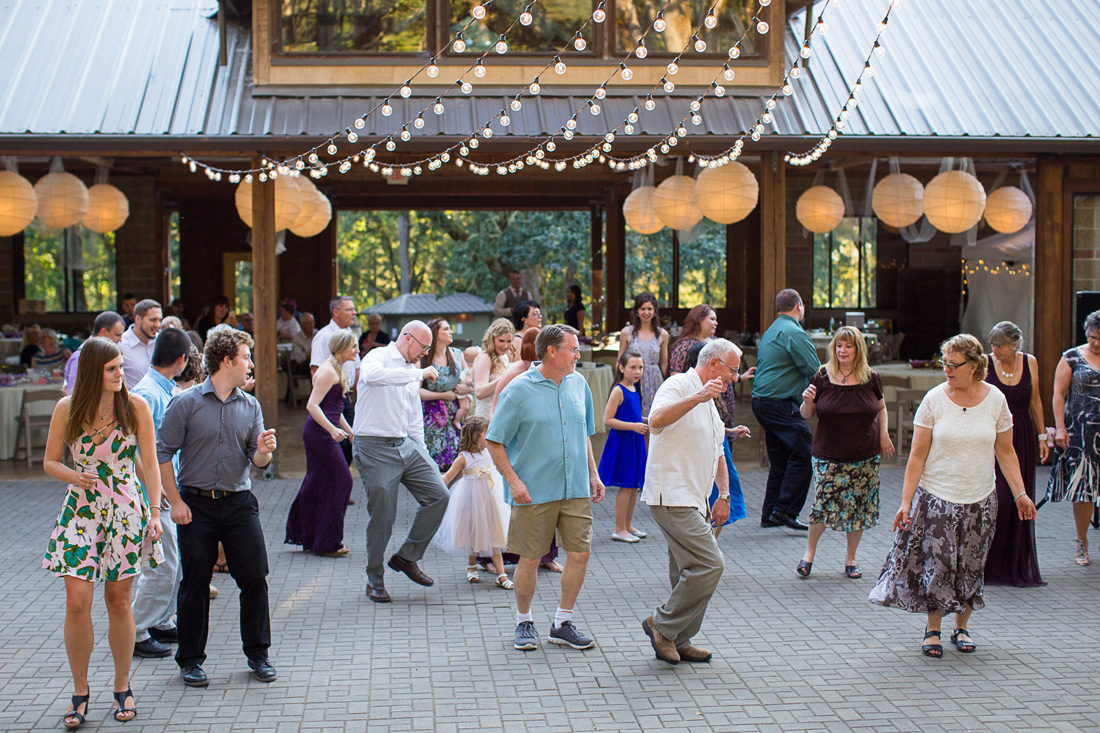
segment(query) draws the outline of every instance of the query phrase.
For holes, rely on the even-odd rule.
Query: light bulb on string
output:
[[[337,152],[337,147],[334,143],[330,141],[326,149],[329,155],[335,155]]]
[[[462,37],[460,32],[456,34],[456,37],[452,45],[453,50],[457,53],[463,53],[467,47],[466,43]]]
[[[399,93],[402,98],[410,98],[412,90],[410,86],[411,80],[405,83],[399,90]]]
[[[733,81],[736,75],[736,73],[728,64],[724,64],[723,69],[723,78],[727,81]]]
[[[772,114],[769,112],[764,112],[761,117],[761,121],[764,123],[769,124],[772,122],[773,118]]]
[[[627,121],[630,123],[635,123],[639,120],[638,110],[636,109],[627,115]]]
[[[393,111],[393,109],[389,102],[388,98],[383,104],[380,109],[382,115],[387,117],[391,115]]]
[[[253,177],[251,173],[247,173],[244,178],[245,183],[252,183],[253,181]]]
[[[308,156],[308,160],[311,164],[315,164],[319,161],[319,157],[316,152],[311,152]]]
[[[554,62],[554,69],[557,74],[561,75],[565,73],[567,69],[566,64],[562,61],[560,57],[555,57]]]
[[[862,94],[863,90],[862,82],[857,80],[856,84],[854,85],[852,90],[854,95],[855,94],[857,95]]]
[[[677,73],[679,69],[677,59],[675,59],[669,63],[666,68],[668,74],[673,75]]]
[[[648,50],[645,45],[643,39],[639,39],[637,44],[634,50],[634,55],[639,59],[644,59],[648,54]]]
[[[426,69],[426,73],[430,78],[434,78],[438,77],[439,73],[439,68],[436,63],[434,56],[430,61]]]
[[[565,128],[569,130],[574,130],[577,126],[577,121],[576,116],[574,116],[565,122]]]
[[[385,144],[386,149],[391,152],[396,149],[396,142],[391,138],[387,138],[387,142]]]
[[[662,143],[659,148],[659,149],[662,153],[666,154],[670,151],[670,146],[666,143]]]
[[[506,114],[501,114],[499,118],[500,124],[505,127],[509,126],[511,121],[510,117]]]
[[[656,104],[651,95],[647,95],[644,106],[647,111],[652,111],[656,108]]]
[[[601,1],[592,15],[593,21],[597,23],[602,23],[607,18],[606,13],[604,9],[605,2]]]
[[[633,125],[628,123],[624,127],[624,131],[626,135],[631,135],[636,131]]]
[[[533,21],[533,16],[531,12],[531,7],[529,4],[520,15],[519,18],[519,22],[524,26],[530,26]]]
[[[766,21],[760,20],[757,24],[757,29],[758,33],[762,35],[766,35],[770,29],[770,24]]]
[[[474,73],[476,77],[481,78],[485,77],[487,70],[484,65],[480,57],[475,64]]]
[[[605,98],[607,93],[606,88],[606,84],[599,86],[594,95],[596,99],[601,100]]]
[[[874,52],[877,57],[883,57],[885,53],[885,49],[877,40],[874,45]]]
[[[541,86],[539,82],[539,78],[537,76],[529,86],[529,90],[532,95],[538,95],[541,90]]]
[[[675,87],[674,83],[666,78],[662,78],[662,82],[663,88],[666,93],[670,93],[674,91]]]
[[[436,115],[442,115],[445,110],[443,103],[437,97],[437,100],[433,107],[433,110]]]
[[[722,85],[714,84],[713,87],[713,92],[715,96],[720,98],[725,96],[726,90]]]
[[[886,32],[888,28],[888,20],[884,18],[882,22],[877,26],[877,34],[880,36]]]
[[[414,119],[413,123],[414,127],[418,129],[422,129],[425,124],[422,114],[420,114]]]
[[[463,81],[460,87],[461,92],[464,94],[470,94],[473,89],[472,84],[466,81]]]
[[[546,150],[552,152],[556,150],[556,145],[553,140],[549,140],[545,145]]]
[[[363,129],[365,126],[365,118],[361,117],[355,120],[353,124],[358,129]]]
[[[676,136],[681,137],[685,137],[687,134],[687,129],[681,124],[676,131]]]
[[[737,59],[741,54],[741,50],[739,45],[735,45],[730,47],[728,51],[728,55],[730,59]]]
[[[509,106],[514,111],[519,111],[522,107],[522,103],[518,97],[512,99]]]
[[[714,7],[712,7],[705,18],[704,22],[704,26],[708,29],[714,29],[717,25],[718,21],[716,16]]]
[[[785,83],[782,88],[782,93],[786,96],[790,96],[793,92],[793,86],[788,83]]]
[[[758,0],[760,6],[765,7],[769,6],[771,4],[771,0]]]
[[[268,178],[268,176],[266,172],[260,172],[258,176],[259,181],[262,182],[266,182]]]
[[[349,143],[353,144],[358,141],[358,135],[354,131],[348,130],[346,134],[347,139]]]
[[[755,141],[759,141],[761,138],[761,134],[754,129],[751,133],[750,135],[751,139]]]
[[[819,17],[819,18],[815,27],[815,32],[822,35],[828,34],[827,33],[828,28],[823,16]]]
[[[484,5],[478,4],[472,8],[471,13],[474,18],[478,20],[484,19],[486,15],[486,9]]]
[[[700,125],[703,121],[701,116],[697,114],[693,114],[691,118],[692,123],[695,125]]]
[[[697,36],[693,36],[693,45],[695,52],[702,53],[706,51],[707,45],[705,40]]]
[[[789,74],[789,78],[794,79],[799,79],[801,76],[801,70],[797,65],[791,68]]]
[[[568,129],[562,132],[562,136],[566,141],[570,141],[573,139],[574,135],[573,131]]]
[[[874,75],[874,71],[870,63],[868,61],[865,65],[863,75],[871,79]]]
[[[601,110],[600,106],[591,100],[588,102],[590,114],[596,116],[600,114]]]
[[[465,145],[459,147],[459,155],[464,156],[468,155],[470,151]]]
[[[767,100],[765,106],[767,110],[774,110],[778,106],[774,97]]]
[[[799,52],[800,57],[804,59],[808,59],[811,55],[811,50],[809,45],[803,45]]]
[[[692,100],[689,106],[689,109],[694,112],[698,111],[701,107],[701,102],[699,98]]]
[[[667,24],[663,16],[663,10],[662,12],[658,12],[657,16],[653,23],[653,28],[656,32],[661,33],[667,28]]]
[[[577,31],[574,38],[573,42],[574,48],[578,51],[583,51],[587,48],[587,43],[579,31]]]
[[[481,132],[482,136],[487,139],[492,137],[493,133],[490,127],[486,126]]]
[[[629,81],[633,78],[634,72],[628,67],[624,63],[620,63],[620,74],[621,78],[625,81]]]
[[[449,152],[445,150],[439,155],[439,160],[444,163],[449,162],[451,156]]]
[[[494,47],[496,52],[502,55],[507,53],[508,49],[508,45],[504,34],[500,34],[499,38]]]

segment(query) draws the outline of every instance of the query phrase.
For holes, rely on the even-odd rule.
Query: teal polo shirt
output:
[[[574,373],[568,375],[558,384],[542,375],[535,362],[527,371],[514,379],[502,392],[486,435],[487,440],[504,445],[511,465],[527,487],[534,504],[577,498],[589,498],[588,437],[595,433],[593,401],[587,383],[581,375]],[[504,492],[507,503],[515,505],[509,490]]]
[[[781,399],[801,401],[801,396],[811,378],[821,366],[812,340],[795,319],[787,315],[779,315],[762,336],[758,347],[757,366],[752,386],[752,398]]]

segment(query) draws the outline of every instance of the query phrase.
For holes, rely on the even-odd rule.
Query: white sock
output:
[[[533,622],[533,616],[531,612],[522,613],[517,611],[516,617],[517,619],[517,624],[525,621],[528,622]]]
[[[558,607],[556,613],[553,628],[557,629],[565,622],[572,620],[573,614],[573,610],[568,610]]]

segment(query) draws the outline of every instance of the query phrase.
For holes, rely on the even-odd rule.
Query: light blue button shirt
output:
[[[131,389],[132,393],[141,396],[149,405],[151,410],[155,428],[159,429],[170,402],[175,392],[175,382],[164,376],[155,369],[150,368],[146,375]]]
[[[536,363],[526,372],[515,378],[502,392],[486,436],[487,440],[504,445],[510,462],[519,477],[525,484],[535,504],[568,499],[590,497],[588,453],[588,437],[595,433],[593,401],[587,383],[583,377],[575,373],[567,375],[559,385],[539,372]],[[505,491],[505,499],[514,505],[510,491]]]

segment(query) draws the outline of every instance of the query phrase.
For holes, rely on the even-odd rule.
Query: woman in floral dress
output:
[[[109,638],[114,664],[115,719],[122,721],[132,720],[137,712],[128,680],[135,640],[134,623],[131,607],[131,585],[143,565],[154,567],[163,556],[157,539],[161,532],[159,517],[161,488],[152,415],[148,404],[138,396],[130,396],[123,381],[121,350],[112,341],[94,337],[84,344],[72,395],[61,399],[52,415],[43,467],[48,475],[69,485],[43,560],[43,567],[64,579],[66,592],[65,643],[74,685],[71,707],[62,720],[69,729],[83,724],[89,701],[88,667],[94,641],[91,611],[95,581],[105,581],[105,596],[110,626]],[[72,453],[75,471],[63,462],[66,445]],[[141,463],[135,461],[140,449]]]
[[[632,324],[622,329],[620,336],[619,355],[626,351],[643,357],[643,376],[639,385],[643,417],[648,417],[649,410],[656,392],[668,373],[669,354],[668,345],[668,331],[661,328],[657,301],[652,294],[646,292],[638,295],[635,299]]]
[[[469,388],[461,381],[463,358],[461,352],[451,347],[453,336],[450,325],[445,319],[435,318],[427,323],[433,336],[429,353],[422,358],[421,367],[435,366],[438,376],[435,381],[423,381],[420,390],[422,405],[426,448],[442,471],[446,471],[457,456],[461,425],[468,409]]]

